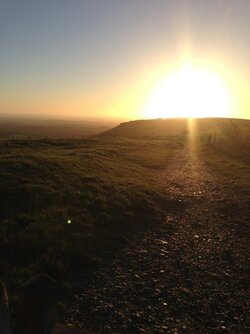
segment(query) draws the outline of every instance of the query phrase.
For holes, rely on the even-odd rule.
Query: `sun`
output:
[[[229,94],[223,81],[217,74],[205,69],[195,68],[190,65],[185,65],[180,70],[169,75],[165,78],[156,86],[145,105],[143,112],[144,118],[156,118],[179,117],[195,118],[208,117],[227,117],[230,115],[229,104]]]

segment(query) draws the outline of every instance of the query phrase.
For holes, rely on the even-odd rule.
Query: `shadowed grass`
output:
[[[172,153],[180,144],[167,139],[149,139],[95,138],[78,141],[4,141],[0,143],[1,152],[0,167],[0,199],[1,203],[0,220],[0,263],[2,270],[2,278],[6,280],[12,290],[19,286],[21,282],[37,272],[44,271],[56,278],[63,288],[66,281],[78,271],[85,272],[91,271],[105,259],[109,258],[118,246],[123,244],[132,232],[152,222],[154,218],[160,215],[163,195],[154,180],[155,171],[165,168]]]
[[[211,168],[221,174],[232,179],[238,180],[241,179],[246,186],[250,184],[250,134],[249,127],[245,129],[241,128],[237,123],[231,123],[221,126],[221,134],[218,138],[217,141],[210,145],[203,146],[201,151],[203,158],[209,166]]]

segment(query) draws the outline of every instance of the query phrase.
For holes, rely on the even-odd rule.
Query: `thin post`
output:
[[[54,280],[45,274],[43,274],[34,277],[27,281],[22,287],[20,298],[20,316],[21,334],[47,334],[51,333],[56,323],[56,298],[55,294],[56,289]]]
[[[3,334],[11,334],[12,330],[11,332],[10,317],[8,307],[8,298],[7,291],[4,284],[0,281],[0,333]]]

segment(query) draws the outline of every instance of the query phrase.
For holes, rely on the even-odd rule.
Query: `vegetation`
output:
[[[210,145],[203,145],[200,152],[203,156],[203,160],[207,163],[209,167],[223,175],[229,177],[239,180],[241,180],[241,184],[249,185],[250,181],[250,120],[245,124],[249,126],[240,126],[240,122],[227,122],[219,121],[216,139],[211,141]]]
[[[68,279],[80,271],[85,273],[95,268],[104,258],[108,259],[117,247],[123,243],[135,229],[141,228],[160,215],[163,196],[154,181],[154,172],[165,167],[174,148],[181,144],[165,139],[121,139],[95,138],[86,140],[70,141],[61,140],[55,141],[1,141],[0,180],[0,196],[1,204],[0,221],[0,263],[2,270],[1,275],[13,292],[26,279],[37,272],[46,272],[57,279],[62,292]]]
[[[134,137],[153,137],[151,138],[171,136],[175,137],[178,136],[185,137],[188,135],[194,134],[198,137],[205,137],[205,136],[218,134],[219,135],[227,129],[229,129],[233,126],[238,127],[241,131],[250,133],[250,124],[249,120],[214,118],[204,118],[191,120],[178,118],[179,119],[164,119],[144,120],[140,120],[122,123],[118,126],[111,129],[102,134],[105,136],[109,136],[117,137],[115,136]]]
[[[143,126],[138,136],[132,136],[127,129],[131,124],[134,132],[141,121],[122,124],[125,129],[124,137],[119,137],[117,130],[95,137],[79,140],[15,140],[5,139],[0,142],[0,199],[1,203],[0,218],[0,255],[1,277],[12,294],[11,299],[15,300],[17,290],[25,280],[40,272],[45,272],[57,280],[60,296],[67,297],[75,278],[86,276],[104,262],[112,258],[114,252],[128,240],[134,232],[142,230],[150,224],[160,221],[163,214],[171,209],[163,191],[155,180],[157,173],[165,169],[175,150],[190,142],[190,131],[186,127],[179,127],[183,120],[166,136],[166,123],[168,128],[173,123],[163,120],[147,121],[147,132]],[[237,178],[247,185],[250,181],[249,121],[244,121],[204,120],[198,125],[195,140],[196,146],[201,157],[212,169],[231,178]],[[156,130],[159,126],[163,127],[158,136],[152,135],[150,128]]]
[[[64,277],[64,283],[71,274],[78,271],[87,272],[112,255],[116,247],[123,243],[134,230],[145,226],[155,218],[160,216],[164,205],[163,193],[154,179],[155,172],[165,168],[174,150],[185,142],[189,135],[181,127],[186,121],[180,120],[175,129],[175,136],[167,137],[162,135],[165,131],[159,133],[163,136],[146,137],[145,123],[147,129],[162,128],[170,127],[173,120],[153,120],[124,123],[121,127],[127,130],[141,125],[142,136],[132,138],[118,137],[117,132],[119,127],[114,129],[115,138],[104,135],[90,139],[78,140],[3,140],[0,144],[1,155],[0,166],[0,198],[1,202],[0,221],[0,261],[3,279],[8,277],[8,284],[14,289],[33,273],[44,271],[57,278]],[[250,158],[249,141],[249,121],[215,120],[197,120],[199,129],[206,127],[206,131],[203,135],[203,142],[197,135],[197,143],[203,143],[200,152],[207,163],[215,169],[229,175],[235,175],[236,169],[239,177],[249,178],[249,164]],[[213,140],[207,146],[207,139],[210,135]]]

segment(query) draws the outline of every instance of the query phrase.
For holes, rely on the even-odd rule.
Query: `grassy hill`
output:
[[[3,269],[3,276],[8,277],[9,282],[16,286],[30,275],[39,271],[45,271],[56,277],[72,268],[91,267],[106,257],[105,252],[112,253],[114,245],[129,232],[150,222],[161,213],[164,196],[154,178],[156,172],[165,168],[175,149],[184,145],[188,136],[186,120],[152,120],[123,123],[119,126],[96,137],[80,140],[0,140],[0,199],[1,203],[0,218],[0,264]],[[216,142],[212,142],[205,155],[212,164],[224,156],[247,166],[250,162],[249,135],[250,121],[235,120],[202,119],[196,121],[197,128],[204,135],[219,127],[221,135]],[[196,145],[200,146],[204,144],[198,140]]]
[[[71,287],[70,283],[78,274],[87,275],[111,258],[116,250],[127,242],[134,232],[161,221],[162,215],[176,208],[182,209],[184,203],[175,203],[166,198],[164,191],[156,180],[157,175],[166,168],[176,150],[189,144],[189,134],[186,120],[151,120],[124,123],[117,127],[98,136],[79,140],[14,140],[6,139],[0,141],[0,255],[1,277],[13,294],[11,298],[15,298],[16,291],[26,279],[40,272],[46,272],[57,280],[61,297],[65,298]],[[226,174],[231,178],[241,175],[245,180],[245,184],[249,184],[250,144],[249,128],[250,121],[208,119],[210,120],[197,120],[197,126],[204,141],[197,137],[195,142],[200,155],[210,168],[217,172]],[[207,142],[207,137],[215,133],[220,133],[215,141]]]
[[[200,147],[203,145],[209,144],[210,148],[210,153],[213,153],[213,160],[218,156],[226,156],[240,162],[250,163],[250,120],[223,118],[218,118],[184,119],[162,119],[140,120],[123,123],[97,136],[113,138],[119,137],[136,138],[170,138],[184,142],[188,142],[191,138],[195,138],[195,142],[196,147]]]
[[[129,122],[125,122],[107,131],[102,134],[104,136],[113,136],[136,137],[151,137],[180,136],[187,135],[190,131],[190,121],[187,119],[180,119],[162,119],[142,120],[138,120]],[[235,119],[211,118],[202,118],[200,119],[194,119],[193,124],[196,135],[203,136],[208,134],[219,133],[223,130],[223,127],[232,125],[233,124],[240,127],[243,132],[247,132],[250,136],[250,121],[248,120]]]

